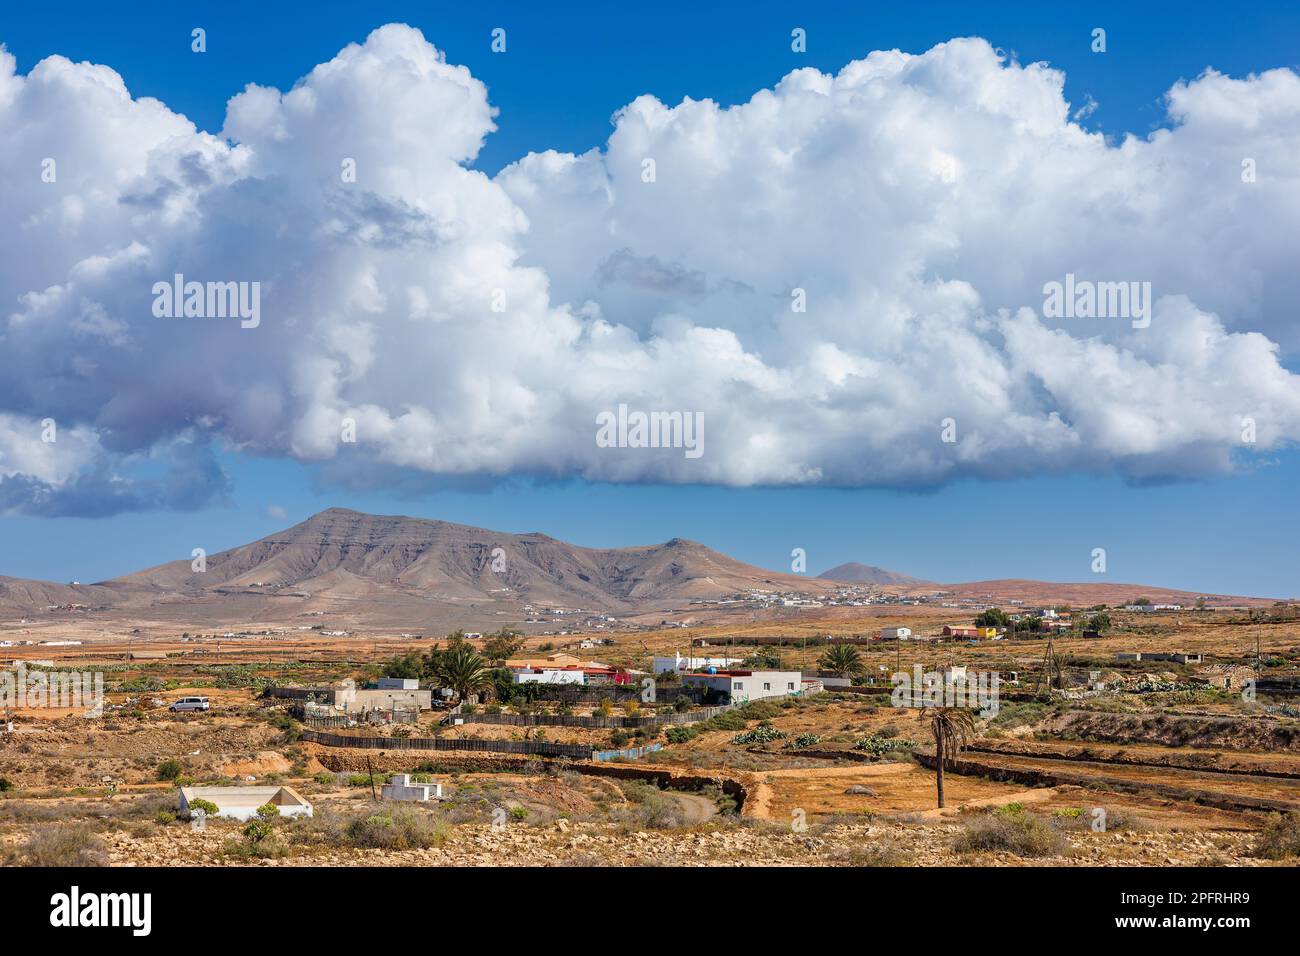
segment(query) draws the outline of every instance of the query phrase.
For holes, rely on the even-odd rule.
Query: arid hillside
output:
[[[331,508],[291,528],[243,546],[206,556],[204,570],[196,571],[189,560],[178,560],[89,587],[0,578],[0,608],[17,613],[36,612],[51,604],[79,604],[117,609],[156,610],[182,605],[196,620],[271,619],[314,612],[335,613],[350,609],[360,616],[381,607],[415,626],[438,610],[494,605],[516,619],[526,603],[620,614],[681,606],[695,599],[719,598],[752,589],[818,594],[832,587],[826,582],[768,571],[735,560],[695,542],[677,537],[657,545],[611,549],[583,548],[538,533],[510,534],[446,522],[399,516],[381,516]]]

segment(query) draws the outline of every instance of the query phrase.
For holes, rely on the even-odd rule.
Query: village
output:
[[[884,604],[845,620],[818,609],[758,624],[606,631],[555,637],[517,631],[374,634],[328,623],[306,632],[232,625],[214,634],[172,634],[148,622],[107,639],[62,622],[5,644],[27,690],[9,693],[0,729],[0,847],[8,862],[354,865],[384,860],[425,865],[473,863],[927,865],[960,863],[1265,865],[1295,860],[1300,784],[1300,616],[1293,605],[1245,611],[1154,606],[1138,601],[1105,608],[1025,607],[971,610]],[[35,676],[71,670],[102,672],[106,697],[98,717],[34,697]]]

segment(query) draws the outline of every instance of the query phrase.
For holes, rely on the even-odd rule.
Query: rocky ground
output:
[[[1071,833],[1063,854],[1030,859],[1006,852],[958,854],[952,844],[964,829],[958,824],[914,825],[893,823],[813,825],[801,833],[786,827],[731,822],[668,830],[625,832],[617,826],[580,822],[557,821],[546,826],[469,824],[452,827],[442,845],[425,849],[389,850],[294,846],[286,856],[269,859],[247,859],[229,855],[225,849],[240,829],[232,824],[213,825],[198,833],[183,824],[160,826],[145,834],[118,832],[104,836],[113,866],[255,865],[262,866],[815,866],[942,866],[946,865],[1147,866],[1253,866],[1265,863],[1248,855],[1254,836],[1244,833],[1191,834],[1171,832]]]

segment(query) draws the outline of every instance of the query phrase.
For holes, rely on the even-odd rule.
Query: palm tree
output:
[[[818,661],[819,667],[841,678],[850,678],[864,672],[866,668],[858,648],[849,644],[837,644],[829,646]]]
[[[967,708],[951,707],[941,707],[935,709],[923,708],[919,716],[921,723],[928,722],[935,741],[937,804],[939,808],[944,808],[944,773],[945,763],[955,767],[956,756],[976,731],[975,713]]]
[[[465,641],[451,643],[448,648],[440,654],[437,664],[437,676],[441,683],[454,691],[461,700],[487,686],[492,681],[484,659]]]

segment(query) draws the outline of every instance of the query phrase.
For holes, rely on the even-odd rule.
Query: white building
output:
[[[733,703],[742,703],[765,698],[795,695],[801,692],[803,679],[800,671],[720,670],[715,673],[693,671],[682,674],[683,685],[711,689],[720,694],[728,695]]]
[[[726,669],[743,663],[743,658],[683,656],[676,652],[673,657],[654,657],[652,671],[655,675],[666,672],[682,673],[689,670],[704,670],[710,667],[721,669]]]
[[[413,783],[410,774],[400,774],[392,777],[381,789],[382,798],[388,800],[414,802],[426,802],[432,799],[442,799],[442,788],[440,783]]]
[[[880,636],[881,640],[906,640],[911,639],[913,633],[911,628],[907,627],[890,627],[881,629]]]
[[[530,683],[557,684],[585,684],[585,672],[579,668],[519,668],[512,669],[513,683],[517,684]]]
[[[293,789],[286,786],[264,786],[260,787],[182,787],[179,792],[179,808],[182,814],[189,815],[192,802],[201,799],[213,804],[219,809],[214,816],[244,821],[255,817],[259,807],[268,804],[276,805],[282,817],[313,816],[313,806]]]
[[[333,688],[333,705],[348,714],[361,713],[377,710],[429,710],[432,706],[432,692],[427,689],[406,689],[402,687],[381,687],[374,689],[357,688],[355,682],[349,678]],[[394,678],[399,683],[405,682]]]

